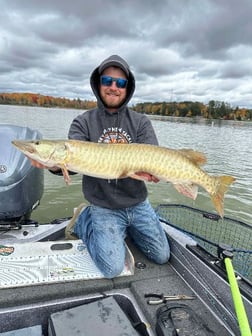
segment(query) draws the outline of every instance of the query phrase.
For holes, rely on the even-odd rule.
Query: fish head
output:
[[[29,158],[39,162],[50,167],[50,166],[54,166],[62,162],[66,159],[67,155],[67,148],[64,141],[51,140],[13,140],[12,143],[15,147],[25,154]]]

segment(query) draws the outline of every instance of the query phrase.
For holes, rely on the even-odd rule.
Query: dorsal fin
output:
[[[199,166],[205,164],[207,162],[207,158],[206,157],[203,153],[196,151],[192,149],[179,149],[179,152],[185,156],[195,164]]]

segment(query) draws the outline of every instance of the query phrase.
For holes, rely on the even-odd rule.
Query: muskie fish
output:
[[[37,140],[29,141],[15,140],[11,142],[28,157],[48,167],[58,166],[62,170],[66,183],[70,182],[68,170],[90,176],[107,179],[119,179],[129,177],[142,180],[147,179],[139,173],[147,173],[162,181],[171,182],[177,191],[192,199],[196,199],[199,185],[209,193],[217,211],[222,218],[224,214],[223,205],[224,195],[230,184],[234,182],[235,178],[231,176],[210,176],[199,167],[207,161],[205,155],[199,152],[188,149],[184,149],[176,150],[154,145],[144,144],[108,144],[87,142],[75,140]]]

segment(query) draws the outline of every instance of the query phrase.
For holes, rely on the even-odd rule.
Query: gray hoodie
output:
[[[127,105],[133,95],[135,88],[135,81],[134,76],[125,60],[116,55],[112,55],[101,63],[92,73],[90,79],[91,87],[97,99],[97,108],[85,112],[74,119],[70,127],[68,138],[88,141],[109,143],[114,142],[159,144],[150,121],[145,115],[136,112],[128,108]],[[84,175],[82,185],[84,195],[87,200],[92,204],[112,209],[118,209],[133,206],[145,200],[147,196],[147,189],[144,182],[130,178],[114,180],[109,180],[96,178]],[[124,71],[128,78],[127,93],[124,103],[119,107],[117,111],[112,113],[107,110],[99,94],[100,75],[104,69],[112,65],[119,67]]]

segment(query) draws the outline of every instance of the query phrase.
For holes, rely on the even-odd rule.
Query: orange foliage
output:
[[[252,120],[252,110],[250,109],[237,107],[234,109],[228,104],[223,102],[211,100],[207,105],[199,102],[193,102],[189,101],[181,102],[149,102],[139,103],[133,106],[133,110],[143,113],[155,115],[185,117],[199,117],[211,119],[242,120]],[[24,105],[46,107],[57,107],[79,109],[87,110],[95,108],[98,104],[94,101],[82,100],[78,98],[76,99],[72,99],[48,96],[31,93],[0,93],[0,104],[20,105]]]
[[[31,93],[0,93],[0,104],[21,105],[37,106],[46,107],[60,107],[64,108],[85,109],[90,109],[96,107],[96,102],[92,101],[83,100],[77,99],[70,99],[57,97],[47,96]]]

